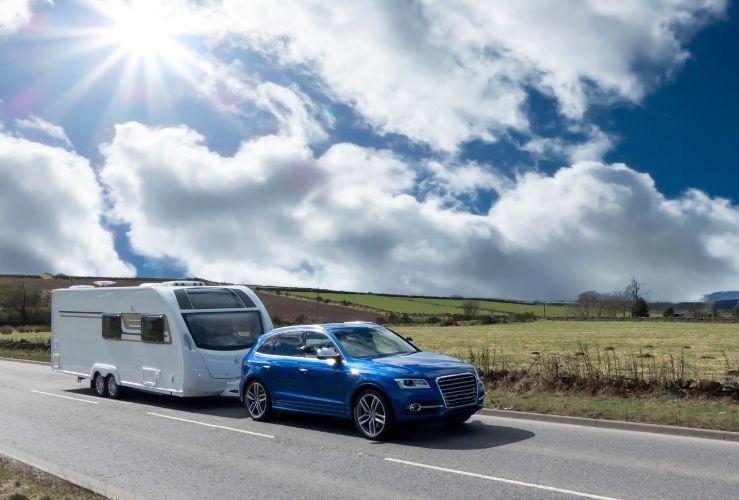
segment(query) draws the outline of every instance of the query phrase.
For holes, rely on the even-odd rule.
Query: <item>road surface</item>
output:
[[[183,499],[226,498],[444,498],[564,498],[737,498],[739,487],[739,443],[479,416],[459,428],[429,426],[417,428],[389,443],[376,443],[358,437],[350,421],[287,414],[268,424],[250,421],[236,399],[215,398],[188,400],[130,392],[121,402],[94,396],[87,382],[52,372],[46,366],[0,361],[0,452],[44,464],[53,464],[61,473],[105,487],[110,497]]]

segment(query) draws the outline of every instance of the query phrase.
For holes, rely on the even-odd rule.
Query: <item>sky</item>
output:
[[[92,276],[198,277],[231,282],[392,293],[492,297],[533,300],[570,300],[585,290],[620,291],[636,276],[651,300],[692,300],[714,291],[739,289],[739,69],[734,58],[739,42],[739,6],[724,0],[519,0],[430,0],[282,1],[200,0],[122,1],[0,0],[0,273],[33,274],[45,272]]]

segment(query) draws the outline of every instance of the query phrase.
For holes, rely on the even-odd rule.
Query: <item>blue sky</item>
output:
[[[583,290],[620,291],[633,275],[644,281],[652,299],[691,299],[719,289],[739,288],[739,184],[736,180],[739,134],[739,71],[731,56],[739,42],[738,7],[726,2],[577,2],[533,0],[518,2],[299,2],[279,8],[269,2],[97,1],[54,2],[15,0],[0,16],[0,75],[0,216],[7,222],[0,236],[0,272],[164,276],[192,275],[219,280],[385,292],[476,295],[528,299],[571,299]]]

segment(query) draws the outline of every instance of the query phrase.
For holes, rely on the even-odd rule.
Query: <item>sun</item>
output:
[[[199,41],[198,17],[181,2],[161,0],[79,0],[89,11],[88,24],[66,28],[57,33],[61,40],[71,40],[66,51],[59,56],[81,58],[90,66],[86,75],[57,98],[54,105],[56,112],[63,113],[73,109],[76,102],[92,92],[101,82],[106,81],[106,90],[110,96],[107,108],[101,110],[100,121],[109,114],[142,102],[150,114],[172,111],[171,101],[184,89],[198,89],[202,83],[202,76],[208,69],[208,63]]]
[[[143,57],[147,57],[171,53],[177,46],[175,40],[177,33],[173,24],[163,11],[159,7],[159,2],[153,1],[133,1],[117,4],[108,14],[112,22],[109,29],[110,42],[119,44],[124,51]]]

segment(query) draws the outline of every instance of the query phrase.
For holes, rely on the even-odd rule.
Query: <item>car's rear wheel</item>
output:
[[[115,378],[112,374],[107,376],[106,383],[108,396],[113,399],[117,399],[120,398],[123,388],[116,382]]]
[[[386,397],[380,392],[374,389],[366,389],[356,398],[353,409],[353,415],[355,424],[360,433],[366,438],[379,441],[388,437],[393,427],[394,421],[391,407]]]
[[[103,397],[108,396],[108,391],[105,377],[99,373],[96,373],[93,380],[93,388],[98,396]]]
[[[251,418],[256,421],[264,421],[269,419],[273,413],[269,392],[262,382],[258,380],[251,380],[247,386],[244,395],[244,403],[248,413]]]

